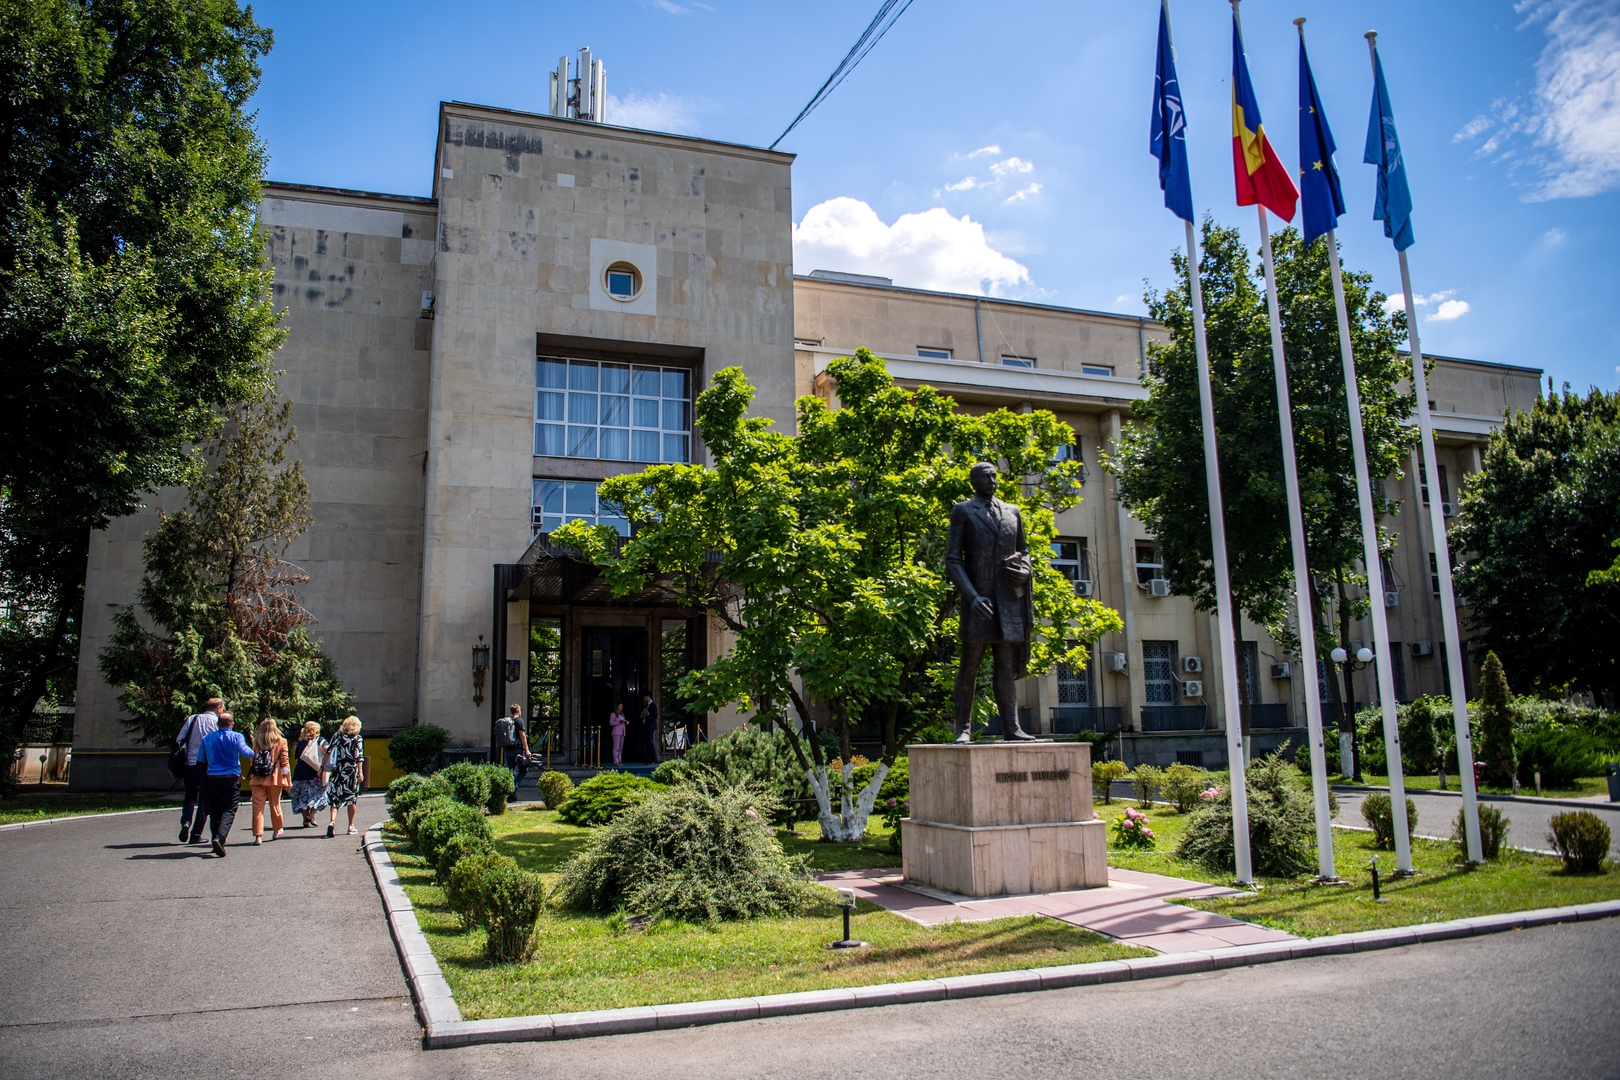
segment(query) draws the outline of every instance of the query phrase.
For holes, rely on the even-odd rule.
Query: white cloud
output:
[[[992,144],[987,146],[982,147],[966,155],[967,158],[972,158],[984,155],[998,155],[1002,152],[1000,146]]]
[[[1568,234],[1566,230],[1560,227],[1554,227],[1543,234],[1541,242],[1544,247],[1549,248],[1560,246],[1568,240]]]
[[[946,191],[959,191],[970,190],[980,185],[976,178],[970,175],[962,180],[957,182],[944,185]]]
[[[674,15],[683,15],[689,13],[689,9],[672,2],[672,0],[651,0],[651,5],[668,13]]]
[[[1039,183],[1032,183],[1017,191],[1002,202],[1004,206],[1025,200],[1039,193],[1043,186]]]
[[[1529,177],[1525,199],[1534,201],[1594,195],[1620,187],[1620,7],[1611,0],[1520,0],[1515,10],[1529,14],[1523,26],[1544,24],[1547,41],[1537,62],[1537,85],[1530,101],[1497,99],[1489,112],[1473,119],[1454,135],[1453,142],[1470,142],[1489,131],[1490,135],[1473,154],[1508,165],[1510,175],[1524,171]]]
[[[990,165],[991,171],[999,178],[1012,174],[1026,174],[1032,171],[1034,167],[1033,163],[1014,156],[995,162]]]
[[[957,218],[941,207],[900,216],[892,225],[885,224],[867,203],[850,197],[837,197],[810,208],[793,231],[795,272],[830,269],[892,277],[900,285],[965,293],[1000,295],[1006,287],[1030,284],[1028,269],[989,246],[982,226],[966,215]]]
[[[699,130],[694,103],[686,98],[660,93],[656,95],[628,94],[622,97],[609,93],[607,105],[607,122],[614,125],[669,133],[691,134]]]
[[[1433,314],[1427,317],[1427,321],[1454,321],[1470,311],[1470,305],[1465,301],[1452,299],[1442,302]]]
[[[1453,299],[1456,290],[1445,290],[1426,295],[1416,293],[1413,298],[1414,307],[1420,312],[1432,307],[1433,311],[1425,315],[1425,321],[1454,321],[1471,310],[1471,306],[1465,301]],[[1386,297],[1383,307],[1390,314],[1405,311],[1404,298],[1400,294]]]

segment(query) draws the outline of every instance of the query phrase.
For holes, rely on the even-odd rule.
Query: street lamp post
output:
[[[1336,647],[1330,651],[1330,660],[1334,663],[1348,667],[1352,671],[1362,670],[1374,660],[1374,653],[1365,646],[1357,650],[1354,661],[1350,660],[1349,655],[1343,647]],[[1352,750],[1351,779],[1360,784],[1363,780],[1361,769],[1359,741],[1359,733],[1353,709],[1353,693],[1352,700],[1346,704],[1352,710],[1349,718]],[[1341,774],[1343,770],[1344,762],[1341,762]]]

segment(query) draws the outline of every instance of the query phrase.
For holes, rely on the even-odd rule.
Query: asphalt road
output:
[[[615,1038],[425,1052],[369,874],[353,838],[324,839],[295,831],[262,849],[233,845],[226,860],[205,859],[173,844],[177,813],[93,820],[0,834],[0,1075],[8,1080],[102,1078],[352,1077],[425,1078],[768,1077],[906,1080],[910,1078],[1183,1077],[1620,1077],[1619,919],[1578,924],[1382,952],[1325,958],[1135,984],[807,1016]],[[367,801],[360,820],[375,821],[381,808]]]
[[[1577,806],[1520,800],[1480,800],[1480,805],[1493,807],[1502,811],[1511,822],[1507,842],[1510,846],[1550,852],[1551,846],[1547,839],[1549,819],[1556,814],[1574,811]],[[1408,791],[1418,815],[1416,835],[1450,840],[1454,821],[1462,806],[1461,796]],[[1610,857],[1620,861],[1620,803],[1593,802],[1581,807],[1597,814],[1609,825],[1611,833]],[[1365,826],[1359,809],[1364,792],[1340,790],[1336,792],[1341,809],[1335,820],[1351,826]]]

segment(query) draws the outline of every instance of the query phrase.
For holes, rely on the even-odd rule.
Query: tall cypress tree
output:
[[[1480,730],[1480,752],[1485,765],[1484,781],[1488,784],[1506,786],[1511,784],[1516,770],[1514,742],[1514,711],[1503,665],[1493,650],[1488,652],[1481,669],[1479,704]]]

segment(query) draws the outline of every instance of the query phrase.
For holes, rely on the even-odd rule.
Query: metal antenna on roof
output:
[[[578,59],[571,64],[567,55],[559,57],[557,68],[549,73],[550,90],[549,115],[606,123],[606,83],[605,66],[602,60],[592,58],[590,47],[586,46],[579,50]]]

